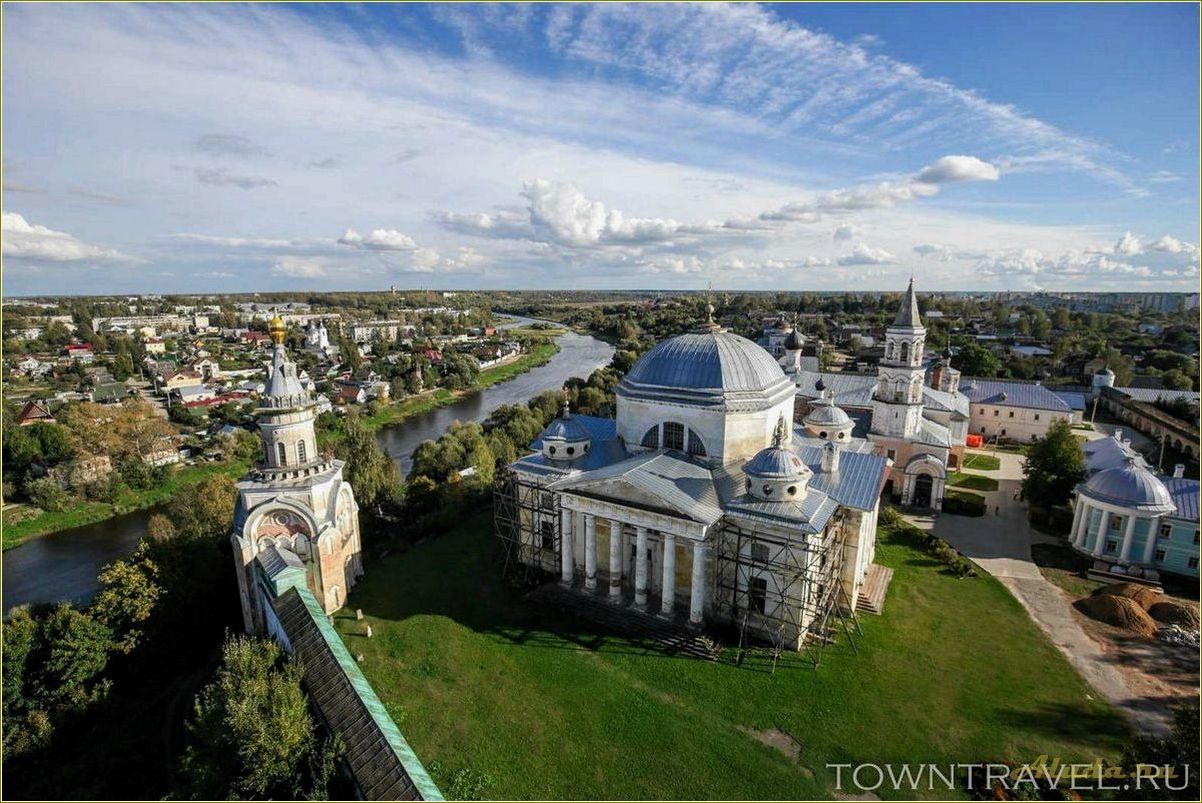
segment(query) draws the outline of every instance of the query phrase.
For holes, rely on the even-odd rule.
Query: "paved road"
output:
[[[1031,559],[1031,543],[1056,541],[1032,530],[1027,521],[1025,505],[1016,499],[1022,476],[1021,456],[998,452],[1002,467],[996,472],[976,472],[999,480],[999,491],[985,493],[988,513],[983,518],[952,515],[906,517],[913,523],[942,537],[1006,586],[1077,671],[1099,693],[1126,714],[1139,730],[1160,735],[1168,733],[1170,716],[1159,703],[1138,698],[1131,691],[1123,676],[1106,657],[1099,644],[1085,632],[1075,618],[1071,599],[1062,589],[1045,579]]]

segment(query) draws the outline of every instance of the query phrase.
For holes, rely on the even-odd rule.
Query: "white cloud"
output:
[[[271,268],[271,274],[278,277],[295,278],[313,278],[327,276],[325,265],[319,261],[312,259],[284,256]]]
[[[1169,235],[1164,235],[1150,246],[1151,250],[1173,254],[1185,254],[1196,255],[1198,252],[1198,246],[1184,241],[1179,240]]]
[[[416,242],[409,236],[394,229],[374,229],[366,235],[362,235],[349,227],[338,240],[339,244],[367,250],[390,251],[411,251],[417,248]]]
[[[856,238],[860,233],[859,227],[849,224],[843,224],[836,227],[833,233],[833,238],[836,242],[850,240]]]
[[[195,167],[193,171],[197,181],[203,184],[218,186],[230,186],[244,190],[248,190],[263,187],[274,186],[278,183],[274,180],[263,177],[242,175],[231,173],[227,168],[219,167]]]
[[[1143,253],[1143,244],[1140,238],[1130,232],[1126,232],[1115,245],[1113,250],[1116,254],[1129,255],[1137,255]]]
[[[874,248],[863,243],[857,243],[849,254],[837,258],[837,264],[841,266],[869,265],[886,264],[894,262],[895,258],[893,254],[881,248]]]
[[[933,184],[967,181],[996,181],[999,177],[998,167],[973,156],[957,155],[950,155],[942,157],[920,171],[915,177],[916,181]]]
[[[913,251],[919,255],[940,261],[948,261],[952,259],[952,249],[946,245],[930,243],[925,243],[913,246]]]
[[[64,262],[87,260],[117,260],[128,259],[117,251],[87,244],[66,233],[53,230],[45,226],[29,223],[20,213],[2,212],[2,236],[2,254],[10,258]]]

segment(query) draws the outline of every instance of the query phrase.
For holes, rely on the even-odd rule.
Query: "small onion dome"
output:
[[[796,351],[801,350],[804,346],[804,337],[797,328],[793,328],[789,333],[785,339],[784,346],[787,350]]]
[[[1099,376],[1110,377],[1112,380],[1115,376],[1114,372],[1107,367],[1104,367],[1102,370],[1098,371],[1096,375]]]
[[[277,345],[282,345],[286,336],[287,328],[285,323],[277,312],[270,322],[268,328],[269,334],[273,342]]]
[[[799,501],[805,497],[806,489],[812,473],[794,452],[781,446],[770,446],[757,453],[744,466],[747,483],[747,491],[754,497],[765,501],[782,502]]]
[[[821,377],[819,377],[815,384],[815,389],[821,394],[826,388],[825,383]]]
[[[591,436],[588,430],[566,410],[561,416],[550,423],[541,435],[542,455],[549,460],[572,460],[587,453],[591,446]]]
[[[1132,456],[1122,465],[1099,471],[1089,478],[1080,488],[1082,494],[1093,500],[1143,512],[1154,513],[1171,513],[1177,508],[1167,487],[1141,460]]]
[[[846,412],[834,404],[832,400],[826,397],[816,401],[803,420],[804,425],[811,436],[823,439],[843,442],[848,440],[854,427],[854,422]]]

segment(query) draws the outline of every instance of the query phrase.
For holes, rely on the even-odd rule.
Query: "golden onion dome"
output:
[[[269,333],[273,342],[278,345],[283,344],[287,332],[287,328],[285,323],[277,312],[269,323]]]

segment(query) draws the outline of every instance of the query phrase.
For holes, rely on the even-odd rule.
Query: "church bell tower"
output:
[[[912,277],[901,306],[893,322],[886,330],[885,352],[878,368],[878,380],[875,388],[871,429],[873,433],[892,438],[910,438],[918,432],[922,418],[924,369],[922,361],[926,332],[921,321]]]

